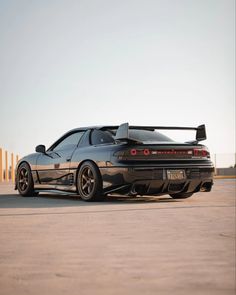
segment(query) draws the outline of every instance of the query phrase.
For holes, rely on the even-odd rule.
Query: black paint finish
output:
[[[70,131],[57,140],[46,152],[42,149],[37,148],[38,152],[27,156],[21,159],[17,165],[16,174],[18,173],[18,167],[24,162],[28,163],[31,170],[34,183],[34,188],[36,191],[53,189],[71,192],[77,192],[76,184],[78,172],[82,164],[86,161],[90,161],[96,164],[101,175],[103,191],[104,194],[115,193],[137,195],[155,195],[185,193],[192,193],[200,191],[209,192],[213,184],[213,179],[214,167],[206,147],[195,141],[187,143],[178,143],[168,139],[168,137],[166,142],[160,141],[145,142],[132,137],[132,130],[139,130],[140,134],[147,132],[155,132],[156,129],[181,129],[190,127],[150,127],[128,126],[128,124],[123,124],[120,126],[106,126],[79,128]],[[202,140],[206,137],[205,130],[205,126],[201,124],[200,128],[189,128],[197,131],[197,139]],[[177,174],[179,170],[184,175],[183,179],[168,179],[168,170]],[[161,138],[165,138],[164,135],[157,135]]]

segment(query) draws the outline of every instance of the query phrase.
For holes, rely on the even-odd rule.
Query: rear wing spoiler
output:
[[[128,123],[124,123],[119,126],[116,133],[115,140],[128,140],[133,141],[133,139],[129,137],[129,130],[132,129],[151,130],[149,131],[160,130],[195,130],[196,132],[196,143],[198,142],[206,139],[206,132],[205,125],[201,125],[197,127],[176,127],[156,126],[129,126],[129,124]]]

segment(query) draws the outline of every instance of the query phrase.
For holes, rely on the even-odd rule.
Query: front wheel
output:
[[[21,196],[34,196],[38,194],[34,191],[34,185],[30,167],[29,166],[27,163],[22,163],[19,167],[18,169],[16,178],[17,188]]]
[[[192,193],[178,193],[174,194],[170,194],[170,196],[174,199],[185,199],[190,197],[194,194]]]
[[[102,179],[99,171],[97,167],[94,163],[88,161],[84,163],[83,163],[79,170],[77,178],[77,186],[78,192],[81,198],[85,201],[98,201],[103,200],[104,196],[102,193]]]

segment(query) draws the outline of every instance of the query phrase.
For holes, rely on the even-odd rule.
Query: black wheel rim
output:
[[[21,191],[25,191],[28,187],[29,183],[29,173],[27,169],[25,168],[21,168],[19,172],[19,178],[18,182],[19,188]]]
[[[80,184],[81,190],[84,196],[90,196],[93,191],[95,184],[95,178],[93,172],[90,167],[84,167],[81,174],[81,180],[80,178],[81,183]]]

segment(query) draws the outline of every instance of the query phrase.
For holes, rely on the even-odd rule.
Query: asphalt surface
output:
[[[86,203],[74,196],[42,194],[37,197],[25,198],[18,196],[11,185],[0,184],[0,295],[41,294],[80,294],[103,294],[141,295],[148,294],[235,294],[235,179],[216,180],[212,193],[198,193],[186,200],[173,200],[167,196],[130,198],[126,197],[110,197],[107,201],[99,203]]]

